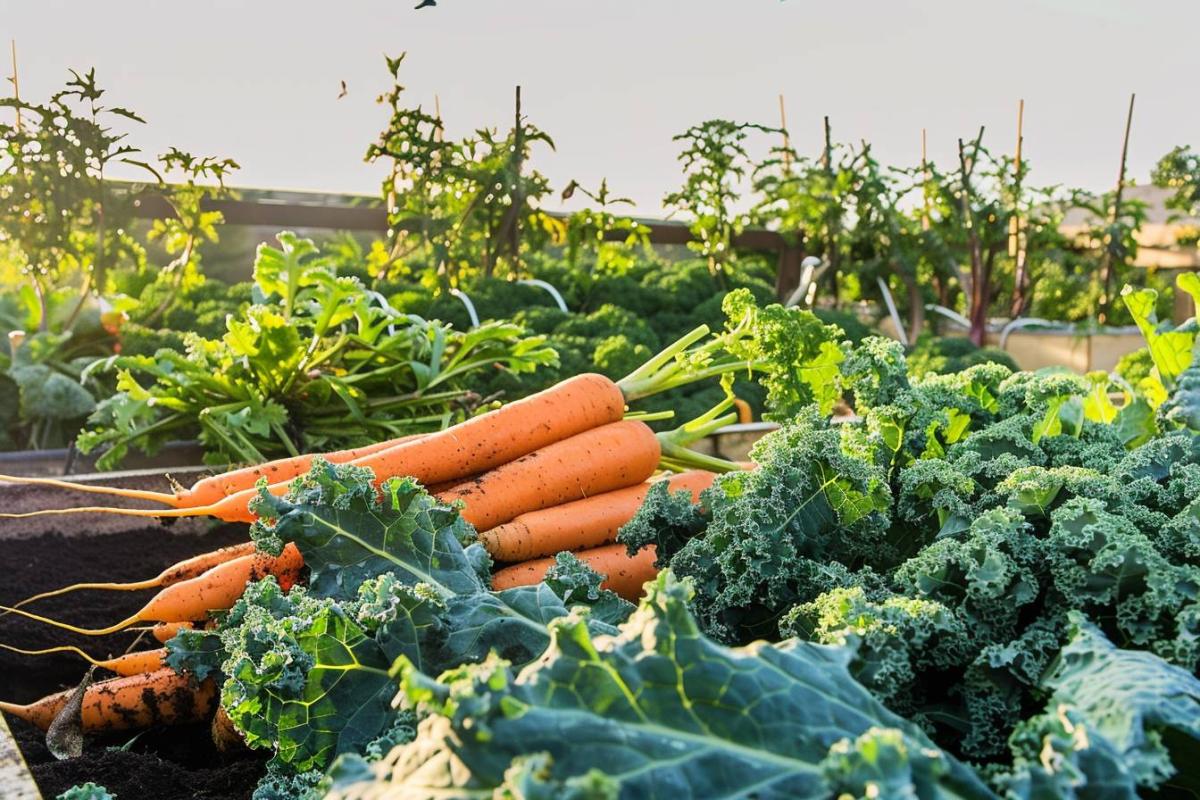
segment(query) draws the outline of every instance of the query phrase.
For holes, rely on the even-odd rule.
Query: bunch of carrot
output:
[[[557,552],[569,549],[607,578],[606,585],[626,597],[639,596],[643,583],[654,576],[652,550],[631,558],[614,542],[617,530],[635,514],[650,486],[647,482],[660,467],[704,466],[710,470],[687,472],[670,479],[673,489],[699,494],[719,472],[735,466],[688,451],[685,445],[738,418],[723,412],[733,405],[732,398],[705,416],[666,434],[655,434],[643,421],[625,418],[626,402],[685,383],[746,367],[745,362],[713,361],[713,343],[688,350],[708,332],[700,327],[618,383],[595,373],[576,376],[543,391],[437,433],[392,440],[363,448],[321,455],[327,461],[372,469],[377,484],[401,475],[417,479],[445,503],[460,503],[463,517],[481,532],[481,540],[497,561],[518,563],[495,572],[495,589],[539,582]],[[249,581],[273,574],[285,587],[301,577],[303,555],[290,543],[277,558],[256,551],[248,544],[196,556],[149,580],[133,584],[81,584],[31,598],[5,611],[81,634],[104,635],[152,621],[162,642],[181,627],[204,620],[214,610],[231,608]],[[166,509],[95,507],[44,510],[33,514],[97,512],[154,517],[212,516],[225,521],[254,521],[254,500],[262,489],[281,497],[313,465],[315,456],[306,455],[231,471],[167,494],[0,475],[2,479],[160,503]],[[191,687],[196,701],[186,705],[171,699],[188,680],[164,666],[162,649],[98,661],[74,648],[52,648],[73,651],[120,676],[88,687],[84,702],[84,729],[108,728],[144,718],[125,704],[135,694],[160,708],[185,707],[184,720],[212,702],[212,687]],[[19,607],[43,597],[79,589],[139,589],[156,587],[163,589],[132,617],[105,628],[90,631],[48,619]],[[28,706],[0,704],[0,709],[39,724],[49,724],[66,699],[56,694]]]

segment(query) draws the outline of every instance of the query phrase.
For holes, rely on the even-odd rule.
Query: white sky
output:
[[[439,0],[439,7],[414,11],[415,0],[259,0],[184,3],[177,0],[0,0],[1,73],[7,74],[8,39],[17,40],[22,96],[40,100],[63,82],[68,68],[94,67],[112,102],[140,111],[150,122],[134,139],[152,154],[174,145],[193,152],[235,157],[243,166],[236,185],[374,193],[381,170],[362,163],[362,154],[385,120],[374,98],[388,86],[382,53],[409,52],[402,77],[415,101],[431,106],[436,92],[451,135],[511,123],[513,85],[522,84],[527,116],[555,138],[558,152],[538,152],[534,163],[560,188],[572,177],[591,187],[607,176],[613,190],[638,200],[640,214],[658,215],[661,197],[680,182],[671,135],[715,116],[776,124],[778,93],[785,93],[794,144],[804,152],[819,148],[822,115],[830,114],[837,139],[870,139],[883,161],[910,164],[919,158],[920,129],[928,128],[931,157],[949,163],[958,135],[968,139],[984,123],[992,149],[1011,153],[1018,98],[1026,100],[1025,145],[1035,182],[1108,188],[1115,180],[1128,93],[1138,92],[1130,156],[1131,175],[1144,181],[1154,161],[1176,143],[1200,144],[1200,108],[1194,93],[1200,70],[1200,3],[1195,0],[509,0]],[[338,101],[339,80],[348,82],[349,95]]]

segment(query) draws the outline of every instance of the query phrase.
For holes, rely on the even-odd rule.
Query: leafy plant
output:
[[[351,446],[441,427],[475,409],[483,399],[469,390],[473,374],[498,366],[521,373],[555,361],[555,354],[537,338],[524,338],[518,325],[493,323],[464,333],[414,317],[399,317],[377,305],[355,278],[338,277],[309,241],[283,232],[279,248],[259,246],[254,280],[260,303],[229,319],[222,339],[186,338],[186,354],[163,348],[152,356],[114,356],[97,363],[92,371],[117,370],[119,393],[101,404],[79,444],[86,453],[104,445],[101,466],[116,465],[132,445],[151,452],[172,436],[199,436],[212,463],[268,460],[272,457]],[[138,382],[139,375],[151,378],[149,386]]]
[[[486,127],[459,141],[446,141],[441,116],[402,104],[403,87],[398,83],[379,99],[390,111],[389,123],[365,155],[368,161],[387,160],[392,163],[383,187],[389,215],[390,256],[396,272],[432,279],[445,291],[477,272],[485,277],[521,274],[524,253],[537,250],[553,237],[562,237],[561,224],[541,211],[538,203],[551,192],[547,178],[527,166],[535,144],[554,146],[552,139],[521,116],[519,93],[513,128],[506,134]],[[393,80],[397,80],[404,57],[386,59]]]
[[[585,271],[589,275],[597,273],[622,275],[630,271],[639,250],[644,254],[649,248],[649,228],[628,217],[617,215],[608,209],[617,206],[634,206],[633,202],[627,198],[612,196],[605,178],[594,193],[572,180],[562,192],[562,199],[569,200],[577,191],[599,205],[599,209],[586,209],[573,213],[566,222],[566,262],[573,269],[577,268],[584,253],[589,253],[594,260]]]
[[[436,681],[407,664],[402,670],[402,700],[425,716],[415,742],[398,748],[371,770],[345,763],[334,773],[334,798],[399,797],[411,794],[474,794],[537,791],[539,796],[578,797],[753,796],[765,798],[823,798],[834,796],[951,798],[986,798],[994,796],[970,770],[934,748],[919,728],[887,711],[849,677],[839,650],[796,641],[731,650],[705,637],[687,610],[691,587],[663,573],[633,616],[616,635],[596,635],[578,612],[550,623],[551,642],[545,656],[519,672],[499,657],[449,672]]]
[[[739,197],[738,186],[753,168],[745,143],[751,132],[775,132],[761,125],[714,119],[694,126],[673,138],[684,147],[679,156],[685,175],[684,186],[664,197],[664,204],[691,217],[689,228],[695,240],[687,245],[706,260],[710,273],[723,287],[727,287],[725,275],[737,256],[733,246],[733,237],[742,231],[749,221],[748,215],[734,211]]]
[[[251,534],[268,551],[290,541],[300,549],[311,572],[307,587],[283,592],[273,578],[253,584],[214,630],[184,632],[169,642],[169,664],[200,676],[219,675],[222,705],[251,747],[274,749],[274,763],[287,774],[323,769],[340,753],[387,752],[393,744],[411,739],[414,717],[389,703],[396,690],[388,670],[397,658],[433,674],[498,653],[519,664],[534,660],[550,642],[547,622],[568,612],[566,603],[592,605],[597,611],[592,623],[596,631],[613,632],[612,622],[625,618],[631,606],[598,586],[601,578],[567,555],[542,584],[499,592],[490,591],[490,559],[456,509],[439,504],[411,479],[387,481],[377,492],[371,471],[318,461],[307,477],[295,483],[286,499],[262,492],[257,509],[264,521],[256,524]]]
[[[127,134],[113,129],[113,124],[144,123],[142,118],[126,108],[101,104],[105,91],[98,86],[93,69],[81,74],[73,70],[65,87],[40,104],[13,98],[0,98],[0,106],[16,110],[16,120],[0,124],[0,243],[11,242],[17,247],[25,275],[30,279],[41,304],[40,329],[45,331],[48,320],[46,294],[76,271],[83,276],[78,304],[64,324],[69,330],[90,291],[104,287],[108,270],[124,264],[137,263],[143,253],[130,232],[134,197],[106,181],[106,171],[116,162],[136,167],[157,183],[160,177],[154,167],[138,157],[139,150],[126,142]]]

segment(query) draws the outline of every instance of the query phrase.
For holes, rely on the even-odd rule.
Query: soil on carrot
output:
[[[90,739],[81,757],[58,761],[47,750],[40,730],[10,716],[8,722],[44,797],[52,798],[74,785],[91,780],[119,797],[165,800],[246,800],[264,772],[264,755],[251,752],[219,753],[211,742],[207,723],[119,733]],[[202,535],[174,535],[169,526],[155,525],[139,532],[87,537],[50,535],[20,540],[0,540],[0,604],[10,605],[34,594],[78,582],[138,580],[154,576],[164,567],[191,555],[248,540],[246,525],[222,525]],[[24,703],[77,684],[86,671],[86,663],[70,653],[28,657],[0,649],[0,699]],[[0,617],[0,642],[30,650],[73,644],[100,658],[159,645],[148,634],[126,633],[103,637],[79,636],[10,614]],[[155,590],[136,592],[82,591],[33,603],[27,610],[82,627],[102,628],[136,613]]]

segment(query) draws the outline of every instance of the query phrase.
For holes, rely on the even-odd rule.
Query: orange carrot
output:
[[[437,495],[445,503],[463,502],[462,517],[480,530],[486,530],[510,521],[519,515],[641,483],[655,471],[660,457],[659,439],[645,423],[625,420],[608,424],[557,442],[483,474],[476,479]]]
[[[738,414],[738,423],[743,424],[753,423],[753,412],[750,406],[746,401],[736,397],[733,402]]]
[[[374,470],[377,485],[392,477],[411,476],[426,486],[456,480],[506,464],[559,441],[622,419],[625,398],[619,385],[599,374],[583,374],[563,381],[553,387],[452,427],[363,457],[347,463]],[[0,514],[0,519],[91,512],[146,517],[212,516],[230,522],[252,522],[256,517],[248,508],[259,492],[254,488],[227,496],[211,505],[163,510],[92,507],[47,510],[14,514]],[[287,493],[290,484],[280,481],[267,487],[276,497]]]
[[[88,589],[99,590],[133,591],[167,586],[202,575],[214,566],[256,552],[253,541],[223,548],[189,558],[164,569],[157,577],[141,581],[122,583],[80,583],[35,595],[15,604],[13,608],[19,608],[35,601],[75,591]]]
[[[260,478],[267,478],[269,482],[276,483],[292,479],[307,472],[318,455],[331,463],[346,463],[422,437],[427,434],[414,434],[354,449],[318,454],[307,454],[276,460],[223,473],[202,479],[189,488],[180,488],[172,493],[159,492],[70,482],[56,479],[0,475],[0,482],[7,482],[61,488],[78,492],[116,496],[159,503],[177,509],[211,505],[232,494],[253,489]]]
[[[565,550],[579,550],[615,542],[619,529],[635,515],[655,482],[650,482],[519,515],[511,521],[480,533],[480,540],[495,560],[503,562],[514,562],[552,555]],[[671,492],[687,490],[698,500],[700,492],[710,487],[717,475],[706,471],[689,471],[666,478]]]
[[[152,672],[120,677],[98,682],[86,688],[81,711],[83,730],[90,733],[142,728],[161,723],[178,724],[202,720],[211,712],[216,702],[216,686],[211,679],[196,684],[192,676],[176,673],[173,669],[164,668]],[[26,705],[0,702],[0,710],[46,730],[74,692],[71,688]]]
[[[165,648],[129,652],[119,656],[107,659],[96,659],[78,647],[70,646],[61,646],[35,650],[27,650],[0,643],[0,648],[23,655],[35,656],[62,653],[72,653],[79,656],[93,665],[126,676],[155,671],[165,666],[165,659],[167,652]]]
[[[24,617],[82,635],[106,635],[120,631],[140,622],[182,622],[203,619],[211,611],[231,608],[240,597],[247,583],[271,575],[275,576],[282,586],[289,587],[294,583],[303,567],[303,559],[295,545],[288,543],[278,557],[257,553],[239,557],[216,566],[199,576],[166,587],[156,595],[138,612],[125,620],[103,629],[83,629],[20,609],[9,608],[3,609]]]
[[[642,596],[644,584],[656,576],[657,572],[654,566],[656,555],[654,546],[645,547],[632,557],[628,555],[625,545],[613,544],[577,552],[573,554],[607,579],[601,585],[628,600],[635,601]],[[498,591],[521,586],[533,585],[543,580],[548,570],[555,562],[555,558],[541,558],[506,567],[495,572],[492,579],[493,588]]]
[[[215,747],[220,752],[225,753],[237,749],[245,749],[245,741],[241,733],[234,724],[223,707],[219,705],[213,717],[210,729],[211,737]]]
[[[182,630],[191,630],[195,627],[193,622],[163,622],[155,625],[151,628],[151,634],[155,640],[160,643],[164,644],[173,638]]]

